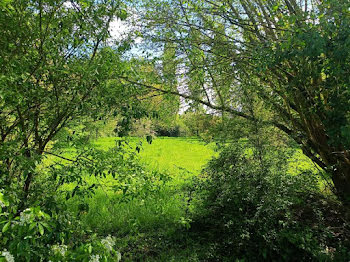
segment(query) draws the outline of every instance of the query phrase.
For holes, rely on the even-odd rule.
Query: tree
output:
[[[202,68],[207,76],[212,74],[211,79],[206,77],[204,88],[209,95],[204,98],[192,92],[170,92],[205,105],[210,108],[221,111],[259,123],[273,125],[287,134],[299,144],[306,155],[320,167],[330,174],[337,195],[346,205],[350,205],[350,126],[349,122],[350,110],[349,74],[350,16],[349,1],[323,0],[275,0],[271,1],[259,0],[228,0],[212,1],[208,0],[174,1],[150,1],[145,1],[143,20],[149,30],[147,36],[155,43],[173,42],[178,44],[179,50],[187,61],[191,60],[191,55],[199,51],[203,53],[203,59],[197,59],[195,65],[185,65],[182,70],[188,76],[194,68]],[[262,118],[247,108],[245,102],[250,96],[262,100],[265,107],[270,112]],[[173,35],[172,39],[162,37],[166,24],[172,24]],[[150,83],[131,80],[148,88],[162,92],[167,92],[155,87]]]
[[[177,91],[177,64],[178,62],[176,58],[176,46],[174,43],[170,42],[165,42],[164,47],[162,59],[162,74],[165,81],[163,82],[167,85],[163,87],[168,90]],[[166,97],[167,96],[163,97],[168,101],[166,110],[171,114],[176,115],[179,111],[180,102],[178,97],[174,99],[174,96]]]
[[[109,95],[111,84],[116,90],[117,84],[108,83],[112,72],[122,70],[122,63],[117,51],[107,47],[112,42],[109,38],[109,25],[116,16],[124,20],[127,14],[119,1],[101,0],[103,1],[83,0],[62,1],[50,0],[46,1],[38,0],[29,1],[21,0],[19,1],[2,1],[0,5],[0,98],[0,187],[10,190],[19,189],[19,209],[23,209],[37,174],[37,167],[42,158],[43,154],[51,154],[52,143],[59,132],[73,121],[99,117],[114,104],[118,98]]]

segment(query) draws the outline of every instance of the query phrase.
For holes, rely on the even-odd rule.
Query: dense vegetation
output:
[[[111,0],[0,0],[0,261],[312,261],[348,261],[350,257],[350,92],[349,85],[350,3],[346,0],[192,0],[188,1],[150,0],[135,1]]]

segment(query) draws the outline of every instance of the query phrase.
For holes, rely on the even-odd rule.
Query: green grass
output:
[[[166,173],[173,179],[168,183],[161,187],[159,192],[155,195],[151,195],[145,199],[136,198],[125,203],[120,203],[121,195],[113,192],[106,187],[98,189],[96,193],[92,198],[80,199],[75,198],[70,200],[70,206],[71,210],[77,212],[78,205],[82,200],[89,204],[89,211],[81,217],[82,222],[88,230],[92,230],[102,235],[111,234],[122,236],[137,236],[145,233],[153,235],[155,230],[164,234],[171,234],[179,228],[186,226],[184,219],[186,215],[187,203],[187,197],[182,188],[190,181],[191,177],[199,174],[201,170],[210,159],[215,154],[213,145],[204,143],[194,138],[164,138],[155,138],[152,143],[148,145],[147,141],[136,138],[130,138],[130,145],[133,149],[142,142],[142,148],[139,153],[140,159],[144,164],[146,169]],[[103,137],[94,142],[98,148],[107,150],[115,145],[115,141],[119,138],[111,137]],[[99,183],[106,186],[112,178],[108,176],[106,179],[100,179]],[[87,177],[87,180],[92,183],[96,182],[94,177]]]
[[[145,139],[135,138],[131,138],[131,145],[135,146],[141,142],[142,144],[140,154],[141,159],[150,169],[162,172],[167,172],[171,174],[178,174],[180,169],[185,169],[190,172],[198,174],[205,165],[211,158],[215,154],[213,145],[211,144],[207,145],[195,138],[184,138],[162,137],[154,139],[150,145]],[[107,149],[113,147],[118,138],[110,137],[99,138],[95,143],[99,147]]]
[[[213,144],[206,144],[194,138],[172,138],[164,137],[154,139],[150,145],[144,139],[134,138],[129,138],[129,146],[134,150],[136,146],[142,144],[139,156],[146,169],[169,174],[172,178],[171,182],[161,187],[158,192],[143,199],[138,197],[127,202],[119,202],[122,198],[121,193],[115,193],[106,187],[98,189],[93,197],[82,199],[74,198],[69,200],[71,210],[77,213],[78,206],[82,202],[89,204],[89,210],[81,215],[80,219],[84,227],[102,236],[110,234],[116,236],[118,240],[118,244],[123,252],[124,261],[187,261],[191,256],[191,261],[196,261],[195,252],[191,252],[191,247],[182,251],[162,243],[168,239],[173,238],[188,225],[187,217],[188,207],[188,195],[183,188],[191,183],[191,177],[196,176],[211,158],[216,155]],[[291,159],[288,172],[297,174],[304,170],[308,170],[314,166],[300,151],[297,150]],[[96,147],[106,150],[114,146],[118,138],[112,137],[103,137],[94,141]],[[99,183],[106,185],[112,182],[112,178],[108,176],[104,179],[100,179]],[[87,177],[87,181],[94,182],[98,181],[93,177]],[[153,257],[156,253],[158,258]]]

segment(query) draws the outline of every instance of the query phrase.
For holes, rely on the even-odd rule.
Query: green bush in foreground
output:
[[[199,191],[201,206],[197,211],[196,217],[192,226],[192,230],[200,235],[206,248],[203,254],[203,260],[218,261],[259,261],[263,260],[268,261],[343,261],[350,256],[350,245],[348,237],[349,227],[344,218],[338,202],[327,198],[319,192],[316,180],[307,174],[293,175],[286,174],[284,169],[277,170],[268,166],[262,166],[260,162],[246,154],[243,147],[238,144],[224,148],[219,157],[211,161],[205,172],[207,179],[200,183]]]
[[[122,258],[120,253],[115,245],[115,239],[110,236],[104,237],[99,237],[91,232],[85,231],[78,218],[71,213],[67,212],[65,204],[60,204],[60,198],[44,199],[51,205],[41,207],[37,206],[28,208],[23,211],[18,213],[13,202],[7,196],[5,190],[0,193],[0,261],[54,261],[118,261]],[[56,206],[57,212],[49,207],[54,205]]]
[[[118,205],[136,199],[146,199],[151,195],[157,195],[162,185],[168,181],[168,177],[160,173],[144,169],[138,158],[138,154],[131,149],[127,149],[123,141],[117,140],[115,147],[105,151],[92,148],[85,148],[81,149],[77,146],[71,148],[70,157],[75,160],[64,162],[58,161],[42,163],[41,167],[36,169],[38,182],[33,184],[29,198],[27,208],[23,210],[19,208],[17,195],[20,190],[14,186],[9,191],[9,187],[0,188],[0,261],[58,261],[120,261],[121,255],[116,243],[117,239],[107,233],[99,236],[94,233],[98,230],[87,230],[82,220],[82,214],[89,211],[90,202],[85,200],[91,197],[95,197],[96,190],[102,187],[102,181],[107,178],[108,182],[104,185],[104,189],[118,197]],[[73,202],[68,199],[76,200],[77,210],[72,210],[67,206]],[[90,160],[84,162],[82,157]]]

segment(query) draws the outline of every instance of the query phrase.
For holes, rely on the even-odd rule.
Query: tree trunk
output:
[[[332,179],[336,192],[337,197],[341,200],[344,205],[350,208],[350,164],[342,162],[335,166],[336,167],[332,173]]]

